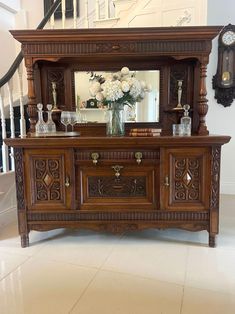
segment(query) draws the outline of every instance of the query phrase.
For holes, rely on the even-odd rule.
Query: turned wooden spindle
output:
[[[199,123],[198,132],[199,135],[208,135],[209,133],[208,128],[207,130],[206,122],[205,118],[208,111],[208,105],[207,103],[208,101],[206,97],[207,93],[206,84],[206,77],[207,65],[206,63],[202,63],[200,66],[200,88],[198,104]]]
[[[37,115],[36,100],[35,94],[34,75],[33,64],[32,60],[27,59],[25,63],[27,75],[28,87],[28,106],[27,111],[29,116],[30,122],[30,132],[35,132],[35,127],[37,119]]]

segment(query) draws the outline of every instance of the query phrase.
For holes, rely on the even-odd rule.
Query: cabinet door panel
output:
[[[123,209],[121,210],[130,209],[146,209],[151,210],[156,209],[159,200],[156,185],[156,171],[154,167],[148,166],[140,167],[140,169],[136,169],[137,167],[123,164],[123,168],[121,168],[119,177],[115,177],[115,172],[111,166],[103,166],[99,168],[87,167],[84,166],[80,168],[81,190],[79,193],[81,196],[81,209],[85,210],[114,209]]]
[[[210,172],[210,167],[209,150],[206,148],[188,148],[186,149],[174,148],[164,150],[164,162],[165,164],[163,172],[163,188],[164,200],[163,205],[166,210],[204,210],[209,208],[209,198],[210,182],[209,178]]]
[[[67,209],[72,207],[72,188],[73,184],[72,165],[72,153],[68,150],[62,150],[62,149],[46,151],[41,151],[35,149],[31,150],[26,150],[25,157],[26,184],[27,188],[27,199],[28,209],[37,210],[60,209]]]

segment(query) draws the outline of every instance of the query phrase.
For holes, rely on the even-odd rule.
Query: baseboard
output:
[[[220,193],[223,194],[230,194],[235,195],[235,182],[221,182],[220,189]]]
[[[0,212],[0,229],[6,226],[7,225],[17,221],[17,211],[16,207],[12,207]]]

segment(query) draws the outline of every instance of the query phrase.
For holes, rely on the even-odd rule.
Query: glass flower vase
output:
[[[107,112],[106,132],[106,135],[109,136],[124,136],[125,134],[125,129],[124,110],[124,106],[123,104],[115,103],[111,103],[113,104],[109,104]]]

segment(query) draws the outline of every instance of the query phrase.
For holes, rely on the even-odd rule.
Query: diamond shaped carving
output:
[[[52,180],[52,178],[47,174],[44,179],[43,181],[44,181],[47,186],[49,186],[51,184]]]
[[[184,184],[188,185],[188,183],[189,185],[192,179],[191,175],[187,172],[184,176],[183,178]]]

